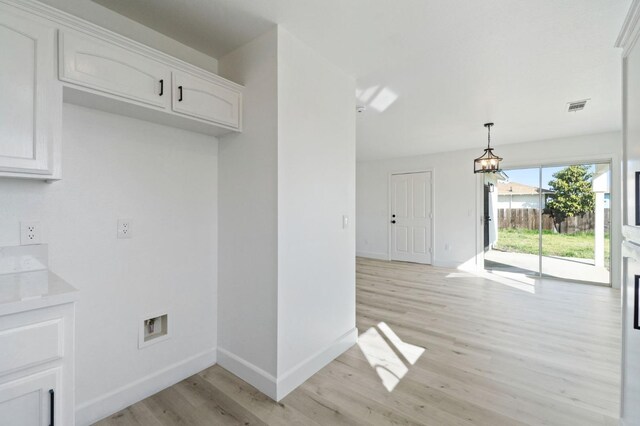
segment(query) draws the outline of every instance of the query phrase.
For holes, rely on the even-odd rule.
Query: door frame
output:
[[[622,256],[621,252],[622,234],[622,193],[621,160],[618,154],[611,153],[598,156],[573,156],[569,159],[552,158],[537,160],[531,162],[523,161],[506,162],[502,164],[502,169],[531,168],[605,163],[610,165],[611,175],[611,199],[617,202],[610,202],[610,288],[620,288],[622,277]],[[483,203],[484,177],[480,172],[476,177],[476,266],[477,271],[491,272],[484,269],[483,224]]]
[[[391,261],[392,243],[391,213],[392,199],[392,175],[423,173],[427,172],[431,174],[430,190],[431,212],[430,237],[431,257],[431,261],[430,265],[435,265],[435,257],[436,253],[435,244],[435,222],[436,218],[435,209],[435,177],[434,168],[425,168],[405,169],[392,171],[388,174],[387,185],[387,223],[388,245],[387,260]]]

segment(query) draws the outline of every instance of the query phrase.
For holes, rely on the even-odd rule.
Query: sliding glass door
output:
[[[507,272],[531,274],[539,274],[540,267],[539,256],[540,245],[539,240],[538,212],[539,198],[538,190],[540,177],[540,168],[527,168],[523,169],[511,169],[501,176],[497,175],[485,175],[485,191],[488,186],[490,196],[488,200],[491,207],[484,216],[484,225],[494,229],[493,237],[485,247],[485,268]]]
[[[493,238],[487,239],[485,230],[485,269],[606,285],[610,285],[609,239],[610,207],[610,165],[606,163],[592,164],[570,164],[505,170],[502,175],[485,175],[485,206],[484,225],[493,231]]]
[[[541,275],[545,276],[609,285],[610,281],[609,253],[610,249],[609,229],[610,211],[610,164],[577,164],[542,168],[542,189],[547,191],[543,201],[543,227],[541,235]]]

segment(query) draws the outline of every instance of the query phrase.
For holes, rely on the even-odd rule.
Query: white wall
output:
[[[76,321],[76,402],[80,409],[78,424],[82,425],[119,409],[215,362],[216,323],[217,203],[217,140],[212,137],[65,104],[63,120],[64,180],[50,184],[19,179],[0,179],[0,246],[19,245],[19,220],[37,220],[42,223],[49,246],[51,269],[80,290]],[[141,314],[170,309],[171,339],[138,350],[138,327]],[[117,218],[130,218],[133,225],[133,239],[116,240]]]
[[[245,85],[244,133],[223,137],[220,144],[219,217],[220,238],[219,301],[219,363],[274,399],[280,399],[355,342],[355,231],[353,227],[342,229],[342,215],[355,216],[355,127],[354,82],[281,28],[276,28],[220,59],[220,74]]]
[[[472,162],[461,160],[466,153],[455,152],[434,155],[376,161],[358,162],[356,168],[357,173],[356,206],[356,253],[361,256],[389,259],[389,177],[392,172],[401,172],[433,170],[434,200],[434,263],[456,266],[473,258],[475,251],[475,214],[476,182],[473,172],[468,173],[465,166],[469,166]]]
[[[278,48],[278,117],[279,125],[278,158],[278,379],[299,375],[298,379],[278,387],[279,399],[317,370],[316,366],[304,366],[306,360],[317,357],[319,362],[331,360],[332,356],[318,356],[324,350],[341,352],[344,348],[341,339],[350,333],[355,335],[355,226],[351,222],[347,228],[342,226],[343,215],[353,220],[355,214],[355,81],[307,47],[283,29],[279,27]]]
[[[434,171],[435,225],[434,264],[453,267],[474,265],[481,230],[479,202],[482,198],[480,178],[472,172],[472,159],[478,156],[478,150],[466,150],[420,156],[357,163],[357,226],[356,235],[357,253],[362,256],[388,259],[388,177],[393,172],[429,170]],[[570,162],[612,159],[612,199],[617,200],[612,206],[612,257],[620,258],[619,244],[620,238],[620,162],[622,145],[620,132],[498,146],[495,152],[505,158],[503,168]],[[614,285],[619,282],[620,271],[614,261],[613,281]]]
[[[219,260],[219,344],[221,365],[254,384],[259,380],[266,386],[273,385],[276,370],[277,266],[277,124],[277,29],[274,29],[220,59],[220,74],[244,85],[244,133],[224,136],[220,140],[219,209],[219,244],[221,248]],[[248,377],[242,363],[250,363],[256,376]]]

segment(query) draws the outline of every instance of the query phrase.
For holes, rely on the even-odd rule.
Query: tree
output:
[[[561,225],[568,217],[581,216],[595,210],[595,198],[592,187],[592,173],[589,172],[589,166],[581,165],[577,165],[567,167],[553,174],[553,179],[549,182],[549,186],[554,192],[548,196],[545,209],[545,213],[549,214],[553,219],[555,228],[557,232],[561,232]]]

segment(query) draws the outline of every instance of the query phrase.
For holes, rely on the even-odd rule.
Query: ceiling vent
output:
[[[568,112],[573,112],[580,111],[584,109],[586,104],[589,99],[585,99],[585,100],[576,101],[568,103]]]

